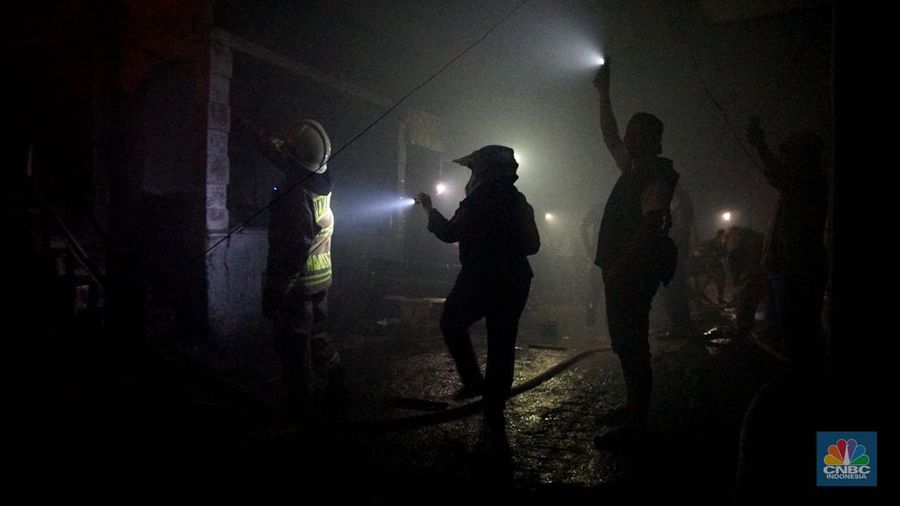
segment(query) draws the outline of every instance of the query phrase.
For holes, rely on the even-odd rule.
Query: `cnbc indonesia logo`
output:
[[[823,456],[824,466],[822,470],[827,480],[868,480],[871,472],[870,459],[865,446],[857,443],[856,439],[838,439],[835,444],[829,445],[827,455]]]

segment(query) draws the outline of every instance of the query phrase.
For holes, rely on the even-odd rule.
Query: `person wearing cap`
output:
[[[449,351],[455,363],[463,385],[453,399],[458,400],[483,395],[488,420],[502,420],[503,410],[512,385],[515,349],[519,319],[527,300],[533,275],[527,256],[538,253],[540,241],[532,207],[514,185],[518,165],[511,148],[491,144],[453,162],[471,168],[471,177],[465,188],[466,196],[449,220],[433,207],[429,194],[419,193],[416,200],[428,214],[428,230],[441,240],[448,243],[458,242],[461,271],[445,303],[440,325]],[[468,331],[469,327],[483,317],[486,321],[488,348],[485,376],[481,374]]]
[[[602,270],[605,285],[608,329],[612,346],[619,358],[626,386],[626,404],[600,418],[601,425],[612,425],[613,429],[597,434],[594,439],[595,447],[604,448],[621,444],[631,445],[639,442],[644,431],[652,390],[652,375],[648,337],[651,302],[660,284],[667,284],[674,274],[677,258],[677,249],[667,233],[672,223],[670,205],[679,176],[671,160],[660,157],[663,124],[656,116],[643,112],[635,113],[627,125],[624,139],[620,138],[616,120],[612,111],[609,88],[611,66],[608,58],[595,75],[594,84],[600,94],[600,116],[603,139],[621,173],[608,198],[598,236],[596,263]]]
[[[339,354],[327,335],[328,290],[332,283],[331,242],[334,226],[334,216],[331,210],[332,183],[326,165],[331,153],[330,140],[322,125],[312,119],[303,119],[290,127],[282,137],[273,136],[242,119],[237,123],[253,135],[258,150],[285,175],[274,191],[270,205],[267,266],[263,277],[262,306],[264,317],[274,322],[276,351],[282,366],[282,382],[287,391],[286,414],[306,422],[313,413],[313,372],[325,378],[330,394],[343,393]]]

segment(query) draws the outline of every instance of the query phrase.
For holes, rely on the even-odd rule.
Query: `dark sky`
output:
[[[405,105],[437,115],[448,124],[456,139],[447,155],[451,159],[487,143],[508,144],[517,150],[521,164],[519,185],[536,207],[577,222],[595,201],[606,198],[618,174],[600,139],[596,93],[591,84],[590,55],[598,50],[613,59],[612,101],[621,129],[633,112],[653,112],[665,122],[664,155],[674,159],[682,184],[695,199],[697,231],[701,237],[713,234],[720,210],[735,210],[743,224],[765,231],[774,209],[775,197],[731,132],[743,136],[750,115],[761,115],[772,149],[794,129],[813,129],[832,143],[832,5],[821,1],[649,1],[529,0],[485,39],[410,98]],[[306,2],[221,3],[226,27],[246,34],[308,66],[365,88],[393,102],[423,82],[520,4],[519,0],[471,1],[330,1]]]

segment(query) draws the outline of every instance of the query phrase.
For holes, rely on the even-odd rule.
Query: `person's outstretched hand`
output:
[[[420,204],[426,211],[432,211],[433,207],[430,195],[424,192],[418,194],[415,199],[416,203]]]
[[[599,90],[603,91],[609,88],[611,68],[611,60],[607,57],[604,63],[599,68],[595,74],[593,81],[595,87]]]

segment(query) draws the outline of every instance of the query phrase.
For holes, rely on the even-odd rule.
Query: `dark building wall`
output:
[[[275,132],[299,116],[319,119],[328,129],[336,151],[352,140],[393,103],[360,87],[314,71],[308,76],[238,50],[214,36],[216,2],[86,1],[66,3],[45,11],[38,7],[22,10],[16,62],[30,81],[18,83],[24,100],[17,105],[21,152],[32,146],[35,175],[71,223],[85,223],[75,232],[97,244],[93,249],[107,275],[110,321],[121,330],[139,334],[145,331],[191,343],[257,333],[262,324],[258,316],[259,273],[264,266],[266,213],[205,256],[203,252],[253,213],[265,207],[277,172],[251,151],[231,127],[233,115],[242,115]],[[401,258],[402,212],[378,210],[377,205],[422,188],[407,188],[399,178],[400,170],[421,171],[417,160],[407,169],[407,150],[431,149],[440,164],[432,133],[407,109],[399,108],[330,162],[334,182],[336,293],[359,294],[369,274],[368,258]],[[290,51],[258,29],[242,32],[282,63],[296,61]],[[352,301],[336,312],[355,312]]]
[[[17,15],[21,32],[12,36],[18,46],[15,57],[22,69],[21,93],[15,94],[22,145],[31,146],[33,181],[105,276],[110,323],[125,333],[141,334],[146,313],[148,292],[152,288],[157,298],[184,323],[192,319],[186,316],[204,312],[204,293],[192,283],[202,282],[194,267],[175,280],[169,272],[188,263],[189,258],[202,252],[204,223],[201,206],[194,202],[203,185],[203,149],[196,132],[206,123],[204,85],[208,56],[206,2],[83,1],[35,4]],[[174,282],[183,288],[173,300],[170,288]]]
[[[206,155],[205,150],[208,92],[209,40],[208,4],[204,1],[186,2],[128,2],[123,28],[115,93],[111,109],[113,127],[109,129],[107,144],[113,152],[107,167],[111,180],[110,221],[115,232],[113,251],[122,271],[122,283],[135,299],[142,296],[143,312],[148,318],[149,331],[166,340],[194,343],[204,342],[206,332],[206,302],[203,252],[205,245],[204,199]]]
[[[372,205],[396,195],[399,119],[389,118],[368,132],[347,150],[342,150],[386,107],[378,98],[351,84],[328,77],[256,42],[219,29],[214,37],[211,81],[217,89],[211,97],[228,97],[221,108],[227,109],[232,123],[238,119],[246,120],[279,137],[292,123],[302,118],[313,118],[324,125],[332,142],[333,155],[327,166],[335,186],[332,204],[336,219],[333,253],[335,272],[331,312],[335,321],[359,316],[354,297],[365,293],[368,257],[394,253],[396,231],[389,212],[373,212]],[[225,220],[208,219],[211,246],[222,241],[208,257],[207,266],[210,331],[216,342],[237,352],[243,349],[259,349],[268,346],[268,323],[262,319],[260,309],[260,284],[267,256],[267,207],[274,187],[281,181],[283,174],[258,152],[249,133],[239,128],[216,129],[210,121],[210,159],[225,160],[214,185],[209,170],[207,189],[217,189],[217,197],[207,199],[207,207],[224,205]]]

